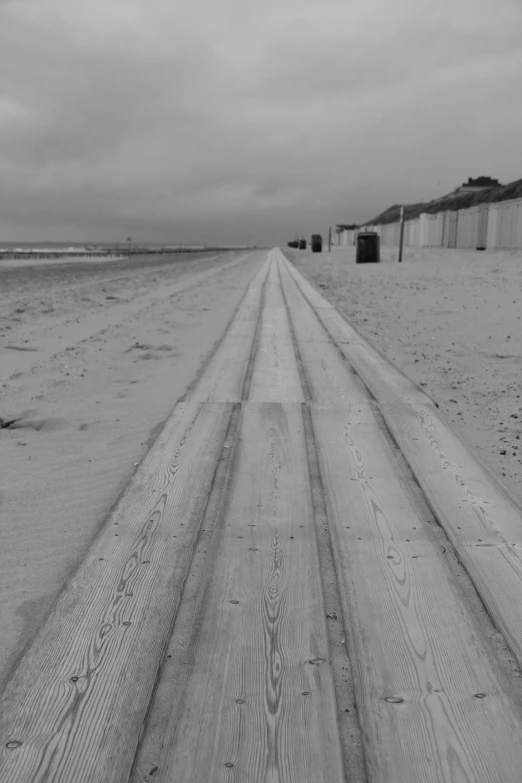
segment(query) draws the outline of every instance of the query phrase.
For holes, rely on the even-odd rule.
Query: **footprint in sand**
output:
[[[58,431],[64,429],[68,426],[67,420],[59,417],[53,417],[41,418],[34,414],[38,413],[32,409],[15,415],[9,416],[4,418],[0,417],[0,429],[8,429],[12,430],[16,429],[29,428],[42,432],[47,432]]]
[[[171,352],[175,350],[174,346],[166,344],[156,345],[137,342],[125,350],[129,352],[133,350],[141,350],[149,352],[155,351],[164,352]]]
[[[78,428],[79,431],[85,431],[89,430],[94,429],[98,426],[98,422],[91,422],[89,423],[82,423]]]
[[[6,349],[27,352],[37,352],[39,349],[36,347],[28,346],[24,345],[24,346],[10,344],[5,346]]]
[[[167,344],[156,345],[136,342],[135,344],[126,349],[126,353],[135,350],[145,351],[136,358],[140,360],[162,359],[161,354],[174,353],[174,357],[180,354],[176,351],[175,347]]]
[[[170,356],[174,358],[178,357],[181,354],[173,348],[166,349],[162,347],[156,349],[156,352],[148,351],[136,357],[140,360],[146,360],[166,358],[165,353],[161,354],[160,351],[165,352],[167,349],[170,354]]]

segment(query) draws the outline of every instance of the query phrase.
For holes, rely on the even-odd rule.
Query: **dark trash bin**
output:
[[[322,239],[321,235],[315,234],[311,236],[311,249],[313,253],[317,252],[321,253],[322,251]]]
[[[357,234],[356,241],[356,263],[379,263],[380,259],[380,236],[375,232],[361,232]]]

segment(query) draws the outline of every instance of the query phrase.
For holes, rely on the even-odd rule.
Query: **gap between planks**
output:
[[[231,480],[213,570],[206,589],[192,671],[180,713],[174,716],[168,734],[157,780],[165,783],[234,779],[249,782],[265,780],[301,783],[343,783],[344,777],[337,722],[336,703],[329,657],[328,640],[302,416],[301,404],[247,402],[243,406]]]
[[[498,665],[486,633],[476,623],[440,554],[440,548],[406,489],[396,466],[396,460],[367,395],[332,346],[325,346],[323,328],[310,305],[304,301],[281,263],[281,277],[309,388],[329,404],[310,404],[326,496],[341,597],[354,670],[359,714],[366,743],[366,761],[370,780],[382,782],[452,781],[455,774],[472,781],[517,780],[522,758],[516,738],[522,726],[520,703],[512,698],[511,683],[504,668]],[[315,358],[319,352],[328,356],[329,376]],[[347,403],[352,394],[357,404]]]
[[[0,779],[16,783],[51,780],[55,783],[103,781],[109,783],[127,780],[158,669],[170,634],[232,409],[232,404],[181,403],[174,413],[85,559],[60,596],[48,618],[9,681],[0,701]]]
[[[471,578],[494,624],[505,636],[518,664],[522,668],[522,615],[518,609],[522,604],[522,508],[501,483],[468,448],[443,420],[430,398],[364,340],[281,254],[280,263],[314,311],[321,323],[377,402],[390,433],[407,462],[436,518],[452,543]]]
[[[231,403],[191,402],[178,403],[162,432],[77,571],[61,593],[50,614],[8,682],[1,698],[0,741],[0,779],[23,783],[47,780],[81,783],[96,780],[113,783],[127,781],[157,675],[171,631],[233,407]],[[266,261],[245,295],[247,302],[254,303],[269,266]],[[233,366],[233,388],[242,389],[245,368],[242,363]],[[217,389],[222,374],[209,390]]]

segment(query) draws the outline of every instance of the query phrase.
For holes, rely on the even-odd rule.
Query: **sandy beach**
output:
[[[0,321],[1,417],[0,444],[3,465],[0,489],[0,509],[5,523],[2,530],[0,576],[3,643],[0,653],[0,680],[4,680],[133,474],[173,408],[192,383],[227,326],[259,264],[259,253],[237,252],[65,264],[1,267]],[[521,388],[522,354],[520,350],[522,262],[521,254],[407,249],[402,265],[397,264],[397,250],[384,249],[380,265],[356,265],[352,248],[320,254],[289,252],[296,266],[355,327],[436,401],[444,417],[518,498],[522,501],[522,411]]]
[[[2,472],[0,488],[0,507],[4,520],[1,545],[0,586],[3,598],[0,610],[4,642],[0,651],[1,682],[49,609],[66,578],[73,571],[179,398],[185,393],[225,329],[257,267],[259,255],[239,252],[86,262],[4,266],[0,269],[0,401]],[[434,398],[445,418],[518,499],[522,501],[522,353],[520,349],[522,262],[521,254],[407,249],[401,266],[397,262],[397,251],[384,248],[380,265],[356,265],[353,247],[320,254],[287,251],[297,267],[364,336]]]
[[[448,422],[500,478],[518,500],[522,500],[522,354],[520,335],[522,331],[522,253],[512,251],[478,252],[473,251],[406,248],[399,266],[397,248],[381,248],[381,264],[356,264],[354,247],[319,254],[285,251],[299,269],[359,332],[431,396]]]
[[[18,256],[12,257],[8,256],[4,258],[0,256],[0,269],[12,268],[29,267],[33,268],[42,266],[46,267],[58,265],[81,264],[79,265],[92,264],[105,264],[112,261],[121,260],[126,260],[128,256],[115,254],[111,255],[90,256],[76,255],[47,256],[35,254],[35,257],[25,256]]]
[[[507,254],[407,253],[403,264],[385,250],[383,264],[355,266],[352,250],[320,255],[295,252],[293,268],[277,247],[271,251],[229,253],[5,270],[0,304],[2,389],[0,447],[2,456],[0,561],[3,641],[1,650],[3,779],[66,779],[126,781],[215,779],[231,766],[246,782],[261,779],[251,757],[268,759],[273,737],[286,737],[295,781],[368,781],[388,782],[453,779],[444,760],[458,751],[465,779],[517,781],[520,767],[522,627],[517,609],[522,599],[519,464],[520,416],[518,335],[520,259]],[[276,716],[271,734],[256,716]],[[509,496],[473,452],[500,476]],[[418,724],[437,728],[419,739]],[[452,427],[472,446],[466,449]]]
[[[240,252],[135,258],[106,262],[0,267],[0,416],[4,425],[0,432],[2,471],[0,482],[0,510],[3,520],[0,548],[0,573],[2,644],[0,651],[0,681],[4,681],[15,661],[40,624],[68,575],[73,571],[179,398],[185,393],[226,328],[258,264],[258,254]]]

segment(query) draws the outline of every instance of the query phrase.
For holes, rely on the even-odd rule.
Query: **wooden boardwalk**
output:
[[[522,778],[522,511],[509,494],[445,424],[431,400],[358,335],[277,250],[272,250],[260,268],[216,352],[184,400],[177,405],[160,436],[9,680],[0,703],[0,783],[222,783],[518,783]]]

